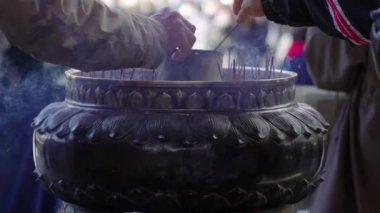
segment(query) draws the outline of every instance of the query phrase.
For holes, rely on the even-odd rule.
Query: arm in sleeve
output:
[[[264,12],[269,19],[280,24],[287,24],[293,26],[316,26],[326,33],[330,35],[336,36],[347,39],[355,45],[365,44],[369,42],[369,36],[372,23],[370,16],[370,12],[376,9],[380,6],[378,0],[261,0]]]
[[[366,66],[365,65],[368,60],[368,45],[362,45],[358,46],[354,45],[350,45],[347,41],[334,37],[328,36],[317,28],[308,28],[304,49],[305,55],[307,62],[308,70],[313,80],[317,87],[324,89],[338,91],[342,91],[349,93],[353,90]]]
[[[154,68],[159,65],[166,52],[167,44],[167,35],[161,24],[150,18],[111,9],[99,1],[93,0],[0,0],[0,26],[9,41],[24,51],[41,60],[87,71],[91,70],[112,69],[134,67]]]

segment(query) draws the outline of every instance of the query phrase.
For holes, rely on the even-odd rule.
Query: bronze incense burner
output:
[[[306,104],[294,103],[296,73],[274,70],[270,79],[265,77],[269,74],[260,68],[245,68],[222,69],[223,81],[167,81],[155,80],[157,75],[154,70],[134,69],[103,71],[86,73],[72,70],[67,73],[66,101],[49,105],[34,119],[34,157],[38,178],[47,189],[67,203],[60,212],[125,212],[129,211],[152,212],[231,212],[236,211],[249,212],[254,209],[276,207],[298,202],[312,192],[321,181],[320,175],[323,168],[328,124],[319,113]]]

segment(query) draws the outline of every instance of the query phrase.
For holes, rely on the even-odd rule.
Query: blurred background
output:
[[[340,93],[318,89],[314,84],[308,72],[303,50],[306,34],[306,28],[295,28],[276,24],[264,18],[257,18],[252,20],[249,24],[241,25],[234,31],[222,45],[219,50],[225,53],[224,62],[224,66],[229,66],[227,56],[232,53],[243,64],[249,66],[263,66],[268,55],[274,56],[274,64],[276,68],[288,70],[298,73],[296,99],[296,101],[310,104],[322,113],[329,122],[333,123],[338,115],[342,104],[346,99],[345,93]],[[168,6],[176,10],[193,24],[197,27],[196,36],[197,40],[193,49],[213,50],[218,44],[236,24],[236,17],[233,13],[231,7],[233,0],[101,0],[110,7],[143,14],[149,16],[162,7]]]
[[[265,63],[265,58],[268,55],[274,56],[274,63],[276,67],[292,70],[299,73],[298,84],[311,86],[312,82],[306,71],[306,67],[303,56],[303,43],[305,36],[306,29],[294,28],[286,26],[281,26],[268,21],[264,18],[257,18],[252,20],[249,24],[240,25],[224,43],[219,50],[227,54],[233,54],[240,62],[248,66],[252,66]],[[196,35],[197,39],[193,49],[213,50],[224,37],[236,24],[236,18],[231,9],[232,0],[127,0],[102,0],[110,7],[142,14],[149,16],[162,7],[168,6],[176,10],[197,27]],[[228,60],[224,60],[224,66],[228,66]]]
[[[34,182],[32,151],[32,131],[30,124],[39,111],[49,103],[63,100],[65,80],[64,72],[69,68],[40,62],[25,54],[7,42],[4,36],[0,32],[0,184],[0,213],[12,212],[21,213],[26,212],[47,213],[56,211],[59,201],[44,192],[38,184]],[[300,28],[296,29],[285,26],[281,26],[268,21],[264,18],[258,18],[248,24],[239,26],[219,50],[225,53],[231,53],[247,66],[256,66],[269,54],[274,56],[274,63],[275,67],[297,72],[299,76],[297,82],[296,101],[310,104],[324,115],[330,123],[334,123],[341,104],[345,101],[345,95],[338,93],[319,89],[315,87],[308,73],[303,51],[306,29]],[[148,16],[164,6],[168,6],[178,11],[186,18],[197,27],[196,35],[197,39],[194,49],[212,50],[234,26],[236,22],[231,8],[232,0],[103,0],[109,7],[144,14]],[[308,212],[308,202],[306,201],[297,206],[300,212]]]

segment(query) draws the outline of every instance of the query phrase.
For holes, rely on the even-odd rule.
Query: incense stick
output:
[[[227,34],[219,43],[215,48],[214,51],[218,51],[217,50],[223,43],[233,32],[239,25],[240,24],[236,24]]]

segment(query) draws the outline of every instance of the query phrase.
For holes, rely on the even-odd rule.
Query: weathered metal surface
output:
[[[287,72],[277,73],[278,78],[263,80],[229,81],[212,82],[198,81],[181,82],[175,81],[146,81],[151,75],[145,70],[131,70],[88,73],[73,71],[68,73],[66,102],[52,104],[46,107],[34,121],[34,155],[37,175],[47,189],[66,202],[87,209],[99,211],[188,212],[249,211],[265,207],[278,207],[297,202],[311,193],[321,181],[328,125],[321,115],[309,106],[293,102],[295,73]]]

